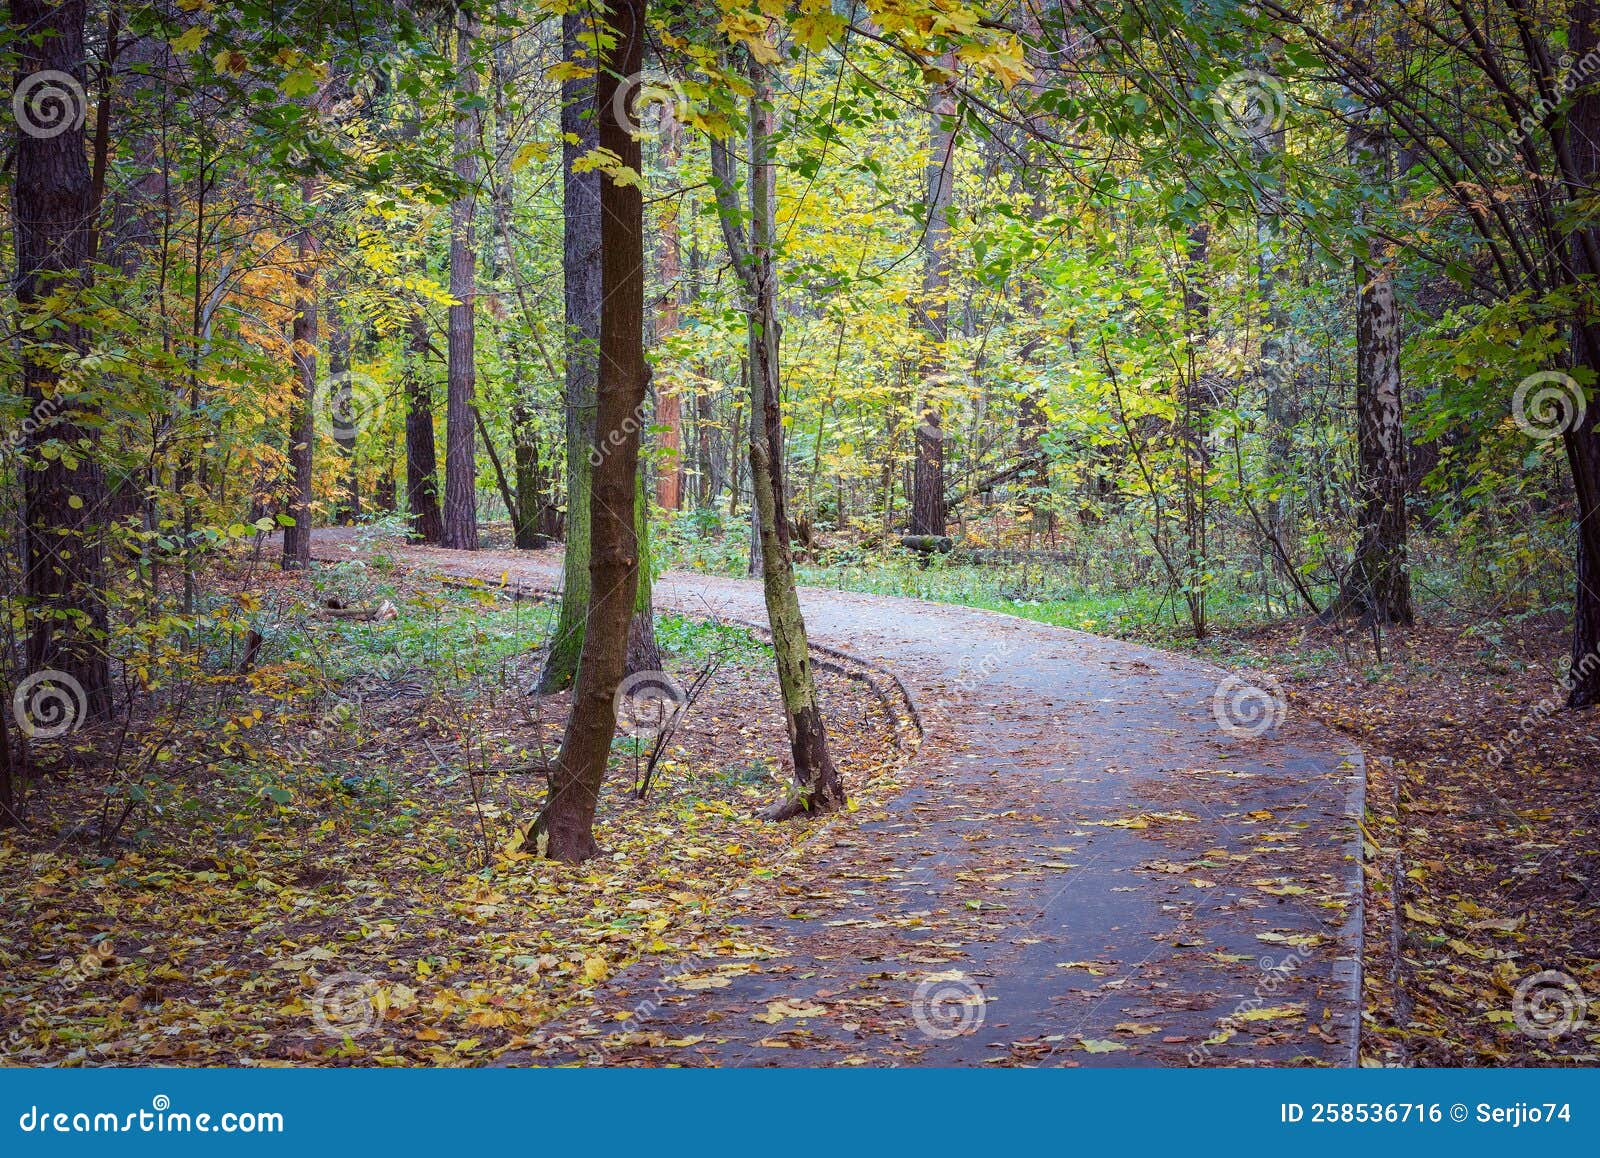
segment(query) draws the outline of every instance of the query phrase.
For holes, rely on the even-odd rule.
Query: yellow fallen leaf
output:
[[[1235,1020],[1249,1022],[1304,1017],[1304,1008],[1300,1005],[1286,1005],[1273,1007],[1263,1007],[1241,1011],[1233,1015]]]
[[[1127,1046],[1122,1043],[1107,1039],[1093,1039],[1079,1038],[1080,1048],[1089,1053],[1096,1054],[1127,1050]]]
[[[784,999],[768,1004],[767,1013],[752,1015],[753,1019],[766,1024],[776,1024],[788,1018],[802,1018],[822,1015],[828,1012],[824,1006],[804,1001],[795,1002],[788,999]]]

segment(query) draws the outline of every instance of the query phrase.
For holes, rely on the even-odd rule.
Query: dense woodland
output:
[[[1357,676],[1329,714],[1377,746],[1418,733],[1389,710],[1450,661],[1427,630],[1479,651],[1507,701],[1475,712],[1469,757],[1447,758],[1453,776],[1537,770],[1516,742],[1548,717],[1577,736],[1600,697],[1600,5],[1591,0],[10,0],[3,260],[14,273],[0,350],[0,817],[17,856],[97,857],[106,866],[179,827],[187,840],[243,843],[341,788],[330,773],[313,791],[282,765],[333,767],[298,737],[373,658],[325,652],[417,593],[368,560],[314,560],[313,529],[348,528],[337,542],[559,552],[564,579],[544,623],[508,610],[493,581],[438,597],[454,644],[401,616],[418,647],[405,663],[460,675],[451,695],[482,707],[487,678],[502,694],[555,697],[507,748],[471,750],[467,715],[452,717],[457,757],[514,778],[521,794],[489,818],[514,834],[512,853],[581,863],[611,848],[602,801],[631,766],[619,684],[667,665],[698,628],[652,609],[652,584],[667,570],[754,578],[762,585],[768,642],[693,642],[702,672],[731,649],[776,672],[748,701],[782,715],[781,774],[742,796],[736,830],[854,806],[858,738],[831,710],[809,657],[801,584],[959,601],[1236,658],[1267,651],[1334,657]],[[1593,763],[1563,772],[1581,785],[1547,820],[1592,834]],[[1503,675],[1561,693],[1532,725]],[[1550,887],[1592,915],[1592,865]]]

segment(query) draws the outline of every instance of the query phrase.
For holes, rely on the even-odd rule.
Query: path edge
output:
[[[886,666],[808,639],[808,648],[815,666],[864,683],[882,702],[888,715],[896,749],[908,757],[914,755],[925,738],[926,732],[916,699],[900,675]],[[497,589],[510,593],[513,598],[548,600],[560,596],[560,585],[542,585],[508,577],[499,583],[480,577],[452,571],[444,565],[400,563],[401,568],[413,574],[430,575],[448,586],[474,590]],[[774,636],[768,626],[740,618],[721,616],[701,610],[679,607],[678,613],[696,621],[730,624],[752,632],[771,646]],[[343,562],[343,557],[319,553],[313,536],[312,556],[315,561],[326,563]],[[893,691],[884,687],[879,679],[888,681]]]

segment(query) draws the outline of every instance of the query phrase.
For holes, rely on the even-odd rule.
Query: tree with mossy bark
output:
[[[640,564],[636,517],[639,488],[639,415],[645,402],[650,373],[644,355],[644,232],[642,192],[637,184],[606,175],[600,183],[601,301],[595,424],[610,452],[595,455],[590,476],[589,588],[583,640],[571,708],[560,751],[549,773],[550,796],[534,826],[535,846],[554,859],[578,862],[597,854],[594,819],[616,729],[616,693],[624,674]],[[595,79],[594,108],[598,116],[598,145],[616,158],[617,168],[639,173],[640,147],[629,127],[626,109],[616,109],[619,79],[637,74],[641,62],[648,5],[642,0],[608,0],[598,15],[610,34]]]
[[[596,438],[596,396],[602,305],[601,172],[574,165],[598,147],[594,76],[566,78],[562,85],[564,237],[563,266],[565,284],[567,509],[563,582],[555,627],[541,676],[540,691],[551,693],[571,687],[579,669],[590,597],[592,475],[614,448],[612,438],[599,445]],[[636,535],[641,546],[641,582],[644,588],[635,599],[635,617],[629,628],[628,672],[659,669],[660,659],[655,640],[649,584],[648,511],[643,504],[641,482],[636,505]],[[563,17],[563,56],[569,62],[581,61],[587,53],[582,14],[571,13]],[[638,418],[629,416],[637,441]]]
[[[795,771],[796,791],[763,814],[773,820],[835,809],[846,804],[845,789],[830,754],[795,580],[783,484],[776,269],[774,259],[775,168],[770,157],[770,93],[764,67],[752,57],[748,65],[752,92],[749,108],[749,225],[747,234],[739,206],[733,160],[725,140],[711,141],[712,180],[725,243],[743,289],[748,316],[748,351],[751,406],[749,458],[760,549],[760,570]]]

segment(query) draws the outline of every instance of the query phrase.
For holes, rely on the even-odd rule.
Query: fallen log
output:
[[[322,617],[345,619],[360,621],[384,621],[397,618],[398,611],[390,601],[385,600],[377,607],[324,606],[320,610]]]

